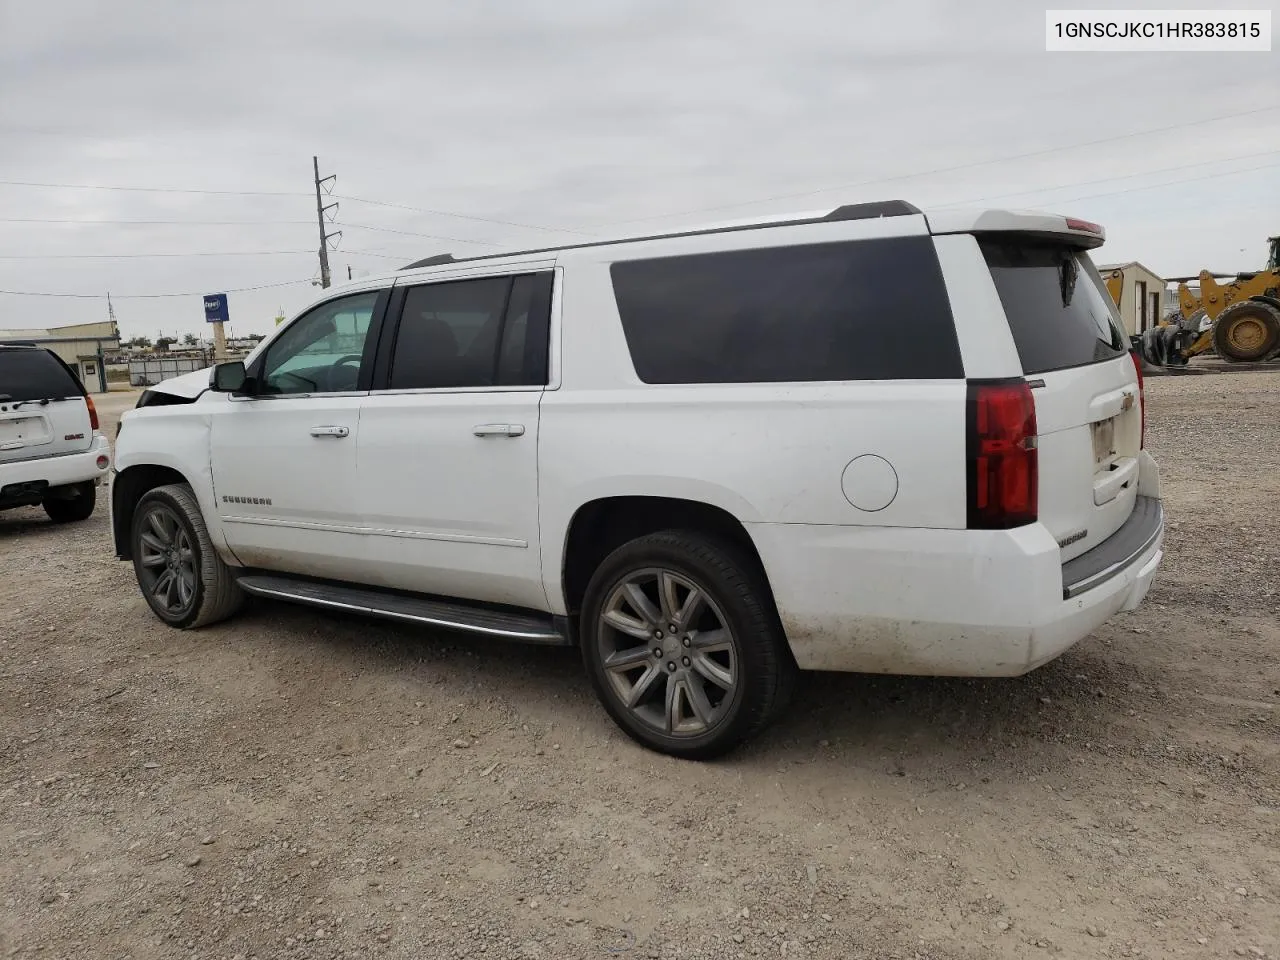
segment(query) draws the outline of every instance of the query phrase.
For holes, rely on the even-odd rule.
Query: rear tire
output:
[[[159,619],[176,628],[197,628],[223,620],[235,613],[243,603],[244,596],[229,568],[215,552],[193,491],[187,484],[172,484],[151,489],[140,499],[134,514],[130,540],[136,577],[144,598]]]
[[[47,496],[42,501],[42,506],[49,518],[56,523],[63,523],[84,521],[92,515],[96,502],[96,486],[94,481],[86,481],[81,483],[56,489],[56,496]]]
[[[759,732],[783,710],[798,672],[759,565],[732,544],[691,531],[665,531],[634,539],[609,555],[592,576],[584,598],[580,634],[584,661],[597,696],[614,721],[634,740],[656,751],[688,759],[709,759],[724,754]]]
[[[1232,304],[1219,315],[1213,327],[1213,343],[1218,356],[1229,362],[1254,362],[1267,360],[1280,349],[1280,310],[1267,303],[1249,300]]]

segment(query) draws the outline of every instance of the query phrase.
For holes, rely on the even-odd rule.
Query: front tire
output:
[[[56,523],[63,523],[84,521],[92,515],[96,502],[96,486],[94,481],[87,481],[67,487],[57,488],[54,496],[48,496],[42,500],[42,507],[51,520]]]
[[[764,728],[785,707],[797,670],[763,576],[756,563],[733,545],[694,532],[666,531],[635,539],[611,553],[592,576],[585,595],[581,621],[583,659],[598,697],[615,722],[636,741],[659,752],[690,759],[709,759],[728,752]]]
[[[227,566],[214,550],[195,495],[187,484],[173,484],[155,488],[147,492],[138,503],[132,523],[131,544],[135,573],[144,598],[156,616],[169,625],[180,628],[198,628],[230,617],[243,603],[243,594]]]
[[[1218,317],[1213,327],[1212,337],[1215,348],[1220,357],[1229,362],[1254,362],[1267,360],[1280,349],[1280,310],[1263,301],[1239,301],[1225,309]]]

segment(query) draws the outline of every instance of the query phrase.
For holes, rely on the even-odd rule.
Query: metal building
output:
[[[1165,302],[1166,281],[1156,273],[1140,263],[1135,261],[1121,264],[1098,265],[1098,269],[1113,299],[1117,304],[1128,336],[1139,335],[1146,330],[1159,324],[1168,306]]]
[[[108,388],[105,373],[104,354],[118,352],[120,345],[118,327],[113,320],[41,329],[15,330],[0,330],[0,343],[30,343],[50,349],[75,370],[87,390],[92,393],[106,393]]]

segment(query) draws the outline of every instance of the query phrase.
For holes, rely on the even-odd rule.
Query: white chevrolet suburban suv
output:
[[[247,358],[155,388],[122,421],[112,499],[116,554],[133,562],[143,595],[160,619],[179,628],[205,625],[232,614],[245,593],[510,640],[579,646],[600,701],[626,733],[654,749],[685,757],[713,757],[761,729],[784,705],[797,669],[1013,677],[1054,659],[1113,615],[1142,602],[1162,557],[1163,518],[1157,465],[1145,451],[1142,378],[1087,250],[1103,242],[1101,227],[1060,216],[993,211],[929,213],[892,201],[843,207],[814,215],[478,258],[437,257],[326,293]]]
[[[58,523],[86,520],[94,511],[97,485],[108,476],[111,447],[100,431],[97,413],[92,400],[75,374],[56,354],[35,345],[0,345],[0,510],[26,506],[42,506],[50,518]]]

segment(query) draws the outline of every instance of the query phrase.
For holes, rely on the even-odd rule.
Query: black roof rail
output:
[[[839,221],[915,215],[920,214],[921,210],[908,202],[896,200],[843,205],[821,218],[826,221]]]
[[[410,269],[440,265],[456,262],[456,258],[450,253],[445,253],[432,256],[410,264],[402,269]]]
[[[698,228],[654,235],[599,240],[541,248],[500,252],[469,257],[456,258],[450,254],[441,254],[411,263],[399,269],[407,270],[453,263],[557,252],[601,246],[607,246],[661,239],[667,239],[816,223],[917,215],[922,214],[920,209],[905,201],[892,200],[843,205],[820,217],[806,217],[789,220],[764,221],[745,224]]]

